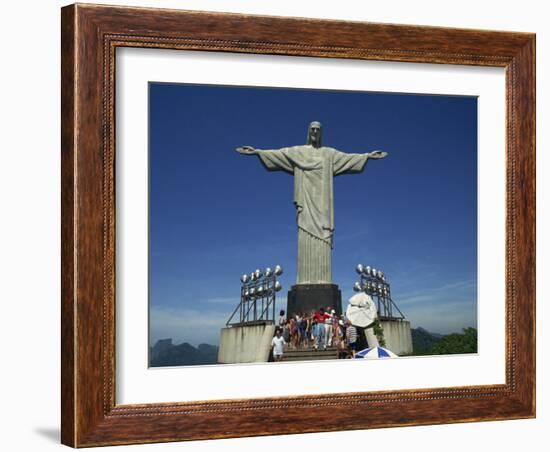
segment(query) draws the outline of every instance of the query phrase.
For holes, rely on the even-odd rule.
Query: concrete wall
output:
[[[412,337],[410,323],[408,320],[385,320],[380,322],[384,332],[384,336],[386,344],[385,347],[399,356],[411,355],[413,352]]]
[[[220,342],[218,356],[218,363],[228,364],[237,363],[267,362],[269,356],[272,339],[275,333],[275,325],[252,325],[250,326],[238,326],[223,328],[220,334]]]

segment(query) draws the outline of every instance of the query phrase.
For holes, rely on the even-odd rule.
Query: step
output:
[[[284,352],[285,354],[290,355],[299,355],[306,354],[304,355],[317,354],[315,355],[323,354],[332,355],[330,354],[335,354],[338,352],[335,350],[322,350],[322,349],[317,351],[311,350],[312,351],[307,350],[301,351],[290,351],[288,350]]]
[[[336,347],[328,347],[325,349],[322,347],[316,350],[313,348],[297,348],[299,349],[291,348],[287,348],[284,353],[336,353],[337,350]]]
[[[282,361],[298,361],[319,360],[338,359],[336,348],[327,348],[326,350],[320,349],[316,351],[315,349],[293,350],[287,350],[283,355]]]
[[[328,360],[333,360],[338,359],[336,355],[316,355],[306,356],[292,357],[284,356],[283,354],[283,358],[282,361],[285,362],[296,362],[307,361]]]

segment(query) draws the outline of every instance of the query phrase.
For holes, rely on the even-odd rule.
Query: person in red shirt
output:
[[[324,308],[320,308],[319,311],[315,312],[313,317],[314,325],[314,334],[315,340],[314,347],[316,351],[321,344],[326,350],[326,345],[324,340],[325,336],[325,321],[329,316],[325,313]]]

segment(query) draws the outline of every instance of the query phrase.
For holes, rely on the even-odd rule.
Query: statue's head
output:
[[[322,138],[321,123],[317,121],[312,121],[309,126],[308,133],[307,144],[317,148],[322,146]]]

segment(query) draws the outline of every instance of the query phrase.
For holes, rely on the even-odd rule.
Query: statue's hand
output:
[[[380,159],[385,158],[388,154],[387,152],[383,151],[373,151],[368,154],[370,159],[371,158],[376,159]]]
[[[255,154],[256,152],[255,148],[251,146],[244,146],[236,148],[236,151],[242,154],[249,155]]]

